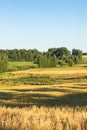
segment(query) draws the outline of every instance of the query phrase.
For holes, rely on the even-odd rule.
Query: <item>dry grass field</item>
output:
[[[0,129],[3,130],[87,130],[87,68],[83,66],[78,66],[80,67],[75,66],[77,67],[56,68],[38,69],[39,68],[19,71],[9,72],[8,72],[0,74]]]
[[[3,130],[87,130],[87,107],[83,108],[78,107],[74,108],[64,107],[55,107],[51,108],[45,107],[44,106],[39,108],[35,106],[28,108],[12,108],[0,107],[0,129]]]

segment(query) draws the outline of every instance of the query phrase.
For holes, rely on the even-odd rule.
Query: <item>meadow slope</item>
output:
[[[73,67],[59,68],[54,68],[40,69],[38,68],[26,70],[17,71],[13,71],[2,73],[0,76],[0,124],[1,130],[23,130],[21,129],[30,130],[48,130],[86,130],[87,128],[87,68],[83,66],[77,66]]]

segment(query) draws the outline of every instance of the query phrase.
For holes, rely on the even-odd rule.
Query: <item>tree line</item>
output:
[[[38,67],[42,68],[43,67],[56,67],[58,65],[62,66],[67,65],[72,66],[74,64],[80,63],[78,62],[81,61],[82,57],[82,51],[78,49],[72,49],[72,52],[70,51],[65,47],[61,47],[59,48],[49,48],[47,52],[41,52],[36,49],[31,49],[27,50],[25,49],[21,49],[5,50],[1,49],[0,52],[0,71],[4,71],[6,70],[8,61],[31,61],[35,63],[36,64],[38,64]]]

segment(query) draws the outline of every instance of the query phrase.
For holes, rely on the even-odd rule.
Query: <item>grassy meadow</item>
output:
[[[8,66],[7,71],[12,71],[25,70],[33,68],[36,68],[38,66],[35,64],[32,63],[34,62],[20,62],[22,61],[19,62],[15,61],[17,62],[14,61],[12,62],[8,62]]]
[[[0,129],[3,130],[87,130],[87,68],[86,64],[84,65],[77,65],[72,67],[46,68],[38,68],[31,63],[19,62],[9,62],[8,71],[9,72],[1,73],[0,76]],[[33,67],[30,66],[35,66]]]

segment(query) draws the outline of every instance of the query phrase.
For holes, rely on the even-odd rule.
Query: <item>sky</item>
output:
[[[40,51],[46,51],[50,48],[57,47],[66,47],[70,50],[74,48],[79,49],[85,52],[87,52],[87,0],[0,0],[0,49],[37,49]]]

